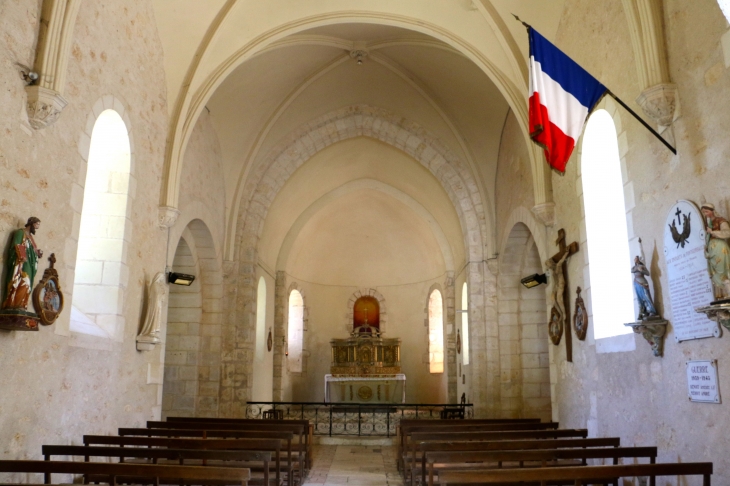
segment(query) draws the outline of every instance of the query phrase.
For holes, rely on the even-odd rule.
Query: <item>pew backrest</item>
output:
[[[0,473],[41,473],[45,475],[47,483],[51,483],[52,474],[98,475],[108,478],[109,485],[117,485],[117,478],[144,478],[156,484],[161,479],[184,483],[207,484],[226,484],[246,486],[250,478],[250,470],[246,468],[222,467],[180,466],[90,462],[46,461],[22,460],[0,460]]]
[[[451,471],[443,472],[439,477],[439,485],[446,486],[453,484],[499,484],[523,482],[572,481],[576,485],[589,484],[593,480],[604,480],[608,478],[634,477],[645,476],[651,477],[664,476],[679,476],[698,475],[703,477],[703,486],[710,486],[711,476],[713,472],[713,463],[660,463],[658,464],[645,464],[540,468],[506,469],[495,469],[471,471]]]

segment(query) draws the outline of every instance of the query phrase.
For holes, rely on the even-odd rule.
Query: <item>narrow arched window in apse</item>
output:
[[[589,261],[590,291],[592,306],[594,337],[599,339],[624,334],[632,331],[623,324],[635,321],[634,314],[632,282],[624,192],[617,136],[613,120],[606,110],[598,110],[590,117],[583,135],[581,165]]]
[[[263,362],[267,351],[266,336],[266,304],[267,292],[266,285],[263,275],[259,280],[257,290],[256,315],[256,338],[255,357],[257,362]]]
[[[287,355],[288,368],[290,372],[302,372],[303,330],[304,306],[302,294],[296,289],[291,291],[289,298],[288,315],[288,342],[287,347],[288,357]]]
[[[469,324],[468,301],[468,292],[467,283],[464,283],[462,287],[462,298],[461,329],[462,361],[463,365],[469,365]]]
[[[124,291],[127,285],[128,271],[125,265],[130,226],[128,219],[128,194],[131,162],[130,143],[126,125],[118,113],[110,109],[102,112],[97,119],[92,132],[84,191],[72,302],[71,331],[120,339],[123,331],[123,310]]]
[[[429,369],[430,373],[443,373],[444,369],[444,341],[443,318],[443,302],[441,292],[437,290],[433,290],[429,297],[428,306],[428,324],[429,332],[428,336],[429,342]]]

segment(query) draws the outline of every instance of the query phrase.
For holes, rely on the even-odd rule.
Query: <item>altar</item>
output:
[[[367,319],[364,325],[356,326],[349,337],[345,339],[332,339],[330,343],[332,349],[331,374],[325,375],[325,402],[350,403],[405,403],[405,392],[406,376],[401,373],[400,360],[400,338],[383,338],[378,328],[367,324]]]
[[[348,403],[405,403],[406,391],[406,376],[400,373],[395,375],[373,376],[335,376],[331,374],[325,375],[325,402]]]

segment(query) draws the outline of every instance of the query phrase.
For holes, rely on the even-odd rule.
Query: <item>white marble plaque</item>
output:
[[[669,210],[664,229],[664,251],[669,287],[669,297],[672,313],[672,321],[676,342],[714,336],[719,337],[719,329],[716,323],[708,319],[706,315],[695,312],[695,308],[705,306],[714,300],[706,259],[704,255],[705,245],[705,228],[702,216],[696,205],[690,201],[680,200]]]
[[[686,362],[686,367],[688,386],[688,395],[690,400],[696,402],[721,403],[721,399],[718,385],[716,360],[695,360]]]

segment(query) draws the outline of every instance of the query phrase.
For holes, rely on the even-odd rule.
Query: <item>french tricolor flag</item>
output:
[[[566,164],[582,131],[589,113],[606,92],[607,88],[531,27],[529,31],[530,55],[530,82],[529,121],[530,137],[545,149],[545,155],[549,164],[558,171],[564,172]]]

